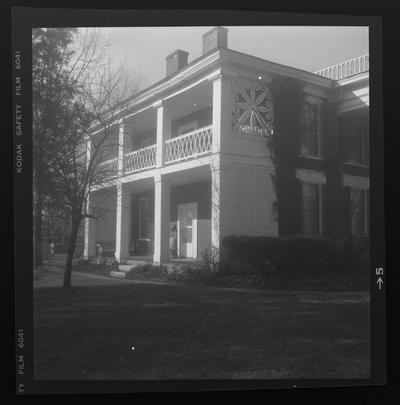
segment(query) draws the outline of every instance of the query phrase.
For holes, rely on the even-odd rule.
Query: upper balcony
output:
[[[123,136],[119,135],[115,130],[115,143],[119,143],[113,150],[113,154],[107,156],[116,156],[102,163],[111,177],[123,176],[148,170],[158,167],[171,166],[178,163],[199,158],[211,153],[213,146],[212,111],[212,83],[206,82],[160,105],[155,105],[145,110],[124,119],[123,124]]]
[[[164,142],[165,153],[164,158],[164,164],[166,165],[186,160],[193,159],[211,152],[212,150],[212,126],[210,125],[169,139]],[[157,144],[154,144],[128,153],[124,155],[123,169],[123,173],[126,174],[140,171],[156,167]],[[115,158],[114,163],[118,160]]]

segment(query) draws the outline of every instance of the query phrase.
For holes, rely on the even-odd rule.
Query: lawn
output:
[[[102,286],[75,287],[73,291],[65,291],[60,288],[35,288],[34,322],[35,326],[34,355],[34,379],[120,379],[222,379],[325,378],[368,378],[370,373],[369,328],[369,297],[367,293],[239,290],[167,285],[131,284]]]

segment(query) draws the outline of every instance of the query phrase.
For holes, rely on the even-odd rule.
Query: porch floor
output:
[[[137,256],[131,255],[127,257],[126,261],[127,263],[132,262],[142,262],[153,263],[153,257],[152,255],[146,256]],[[196,258],[172,258],[166,263],[195,263],[200,261],[202,259]]]

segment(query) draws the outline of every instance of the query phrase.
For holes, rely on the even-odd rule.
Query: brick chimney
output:
[[[188,63],[188,52],[179,49],[169,54],[166,58],[166,75],[168,76],[180,70],[185,67]]]
[[[203,35],[203,55],[207,53],[212,50],[216,49],[227,48],[228,46],[228,29],[224,27],[218,26],[213,28],[204,34]]]

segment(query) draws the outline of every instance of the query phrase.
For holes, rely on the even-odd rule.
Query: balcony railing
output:
[[[117,158],[110,159],[103,162],[99,164],[98,169],[99,167],[99,175],[101,172],[101,177],[104,178],[110,178],[118,175],[118,158],[116,157]]]
[[[165,142],[165,156],[164,163],[168,164],[188,159],[192,159],[211,152],[212,148],[212,125],[210,125],[180,136],[169,139]],[[157,144],[156,144],[125,154],[123,165],[123,174],[131,173],[149,169],[156,167]],[[99,166],[104,176],[110,178],[118,175],[118,158],[114,158],[101,163]]]
[[[315,73],[321,76],[334,80],[338,80],[350,77],[364,72],[369,71],[369,55],[368,54],[355,58],[339,64],[333,65],[323,69],[316,72]]]
[[[183,135],[172,138],[166,141],[165,146],[165,163],[170,163],[192,158],[208,153],[212,150],[212,126],[207,126]]]
[[[124,173],[129,173],[139,171],[146,169],[151,168],[156,166],[156,155],[157,145],[152,145],[145,148],[140,149],[136,151],[131,152],[125,155],[124,162]]]

